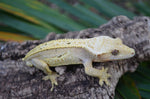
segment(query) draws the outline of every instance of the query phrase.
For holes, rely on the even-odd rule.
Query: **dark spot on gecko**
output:
[[[62,57],[62,55],[59,55],[58,58]]]
[[[113,53],[111,54],[115,56],[119,54],[119,50],[115,49],[110,53]]]
[[[69,41],[67,44],[71,44]]]
[[[83,61],[80,57],[79,60],[80,62],[84,62]]]
[[[149,20],[146,18],[143,20],[146,22]]]
[[[96,55],[99,57],[102,55],[100,54]]]

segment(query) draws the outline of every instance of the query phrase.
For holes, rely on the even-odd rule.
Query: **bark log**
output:
[[[51,33],[43,40],[32,41],[28,41],[21,43],[12,42],[8,42],[4,44],[0,44],[0,99],[18,98],[16,99],[27,98],[54,99],[81,99],[85,98],[86,99],[113,99],[115,94],[114,92],[119,79],[125,72],[129,71],[134,72],[136,69],[139,63],[146,60],[150,60],[150,22],[148,17],[137,17],[132,20],[129,19],[125,16],[119,16],[115,17],[107,23],[103,25],[98,28],[92,29],[88,29],[75,32],[69,32],[65,34],[59,34]],[[135,49],[136,53],[135,57],[129,59],[117,61],[101,63],[94,63],[95,67],[100,69],[103,66],[109,68],[108,72],[112,75],[110,79],[110,86],[106,86],[105,84],[101,87],[98,83],[98,78],[91,77],[85,74],[84,71],[83,65],[77,65],[67,66],[66,71],[63,67],[55,69],[62,75],[57,79],[59,85],[54,88],[53,92],[50,91],[51,86],[50,81],[43,81],[42,78],[45,74],[41,71],[35,68],[31,68],[26,66],[21,60],[27,52],[39,44],[48,41],[56,39],[65,38],[89,38],[101,35],[105,35],[113,37],[120,37],[125,44]],[[54,68],[51,69],[55,70]]]

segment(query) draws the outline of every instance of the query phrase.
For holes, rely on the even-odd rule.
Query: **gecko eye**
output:
[[[119,54],[119,50],[115,49],[110,53],[115,56]]]

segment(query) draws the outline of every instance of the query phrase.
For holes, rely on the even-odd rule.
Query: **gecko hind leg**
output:
[[[108,69],[109,68],[105,68],[105,70],[103,66],[101,70],[94,68],[93,69],[92,62],[93,61],[89,60],[83,63],[85,68],[85,72],[86,74],[94,77],[98,77],[99,79],[99,84],[102,86],[105,81],[106,85],[110,85],[108,79],[110,76],[111,78],[111,75],[107,73]]]
[[[99,84],[102,86],[104,82],[108,85],[110,85],[109,81],[108,80],[109,77],[111,77],[111,75],[107,73],[108,69],[108,68],[101,67],[103,68],[100,70],[99,69],[100,73],[99,80]]]
[[[56,73],[54,72],[51,74],[46,75],[48,76],[43,77],[43,80],[50,80],[52,84],[51,91],[53,91],[54,85],[58,85],[58,84],[56,80],[57,76],[58,77],[60,76]]]
[[[51,71],[49,67],[44,61],[37,59],[32,59],[31,61],[33,65],[37,68],[41,70],[46,74],[48,75],[44,77],[43,76],[43,80],[50,80],[52,85],[51,90],[52,91],[53,91],[54,85],[58,85],[57,80],[56,80],[58,76],[59,78],[59,75],[55,72]]]

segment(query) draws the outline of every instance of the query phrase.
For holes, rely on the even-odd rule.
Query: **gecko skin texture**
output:
[[[49,67],[53,67],[65,65],[76,64],[82,64],[84,65],[85,73],[88,75],[99,78],[99,83],[102,87],[105,81],[106,85],[109,85],[109,83],[108,79],[111,75],[107,73],[108,69],[108,68],[101,67],[103,68],[101,70],[94,68],[93,69],[92,62],[103,62],[117,60],[126,59],[134,56],[136,54],[135,53],[134,49],[130,48],[122,43],[122,40],[118,38],[112,38],[108,36],[98,36],[100,37],[96,37],[88,39],[62,39],[50,41],[39,45],[27,53],[26,55],[23,59],[26,63],[27,66],[34,66],[42,71],[48,75],[43,78],[45,80],[50,80],[52,85],[51,91],[53,90],[54,86],[54,85],[58,85],[57,80],[56,80],[59,75],[56,73],[52,71],[51,71]]]

